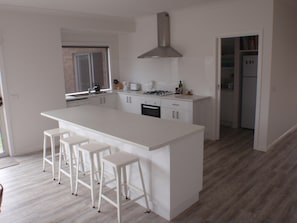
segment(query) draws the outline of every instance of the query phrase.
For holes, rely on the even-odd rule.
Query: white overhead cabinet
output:
[[[123,111],[137,114],[141,114],[141,97],[139,96],[132,95],[128,93],[119,93],[118,96],[118,103],[117,105],[119,110]]]

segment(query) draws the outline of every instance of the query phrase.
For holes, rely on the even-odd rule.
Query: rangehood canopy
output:
[[[170,46],[170,31],[169,14],[166,12],[159,12],[161,13],[157,13],[157,20],[158,42],[158,46],[155,48],[137,57],[140,58],[149,58],[170,57],[182,57],[182,55]]]

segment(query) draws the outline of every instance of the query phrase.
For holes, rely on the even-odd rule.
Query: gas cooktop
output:
[[[175,94],[171,91],[163,90],[154,90],[152,91],[146,91],[142,93],[148,95],[165,96]]]

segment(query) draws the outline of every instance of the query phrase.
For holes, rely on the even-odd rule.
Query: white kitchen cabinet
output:
[[[106,93],[108,94],[102,94],[91,96],[89,98],[89,103],[87,104],[93,105],[106,107],[111,108],[115,108],[116,106],[116,99],[117,95],[115,94],[110,94]]]
[[[176,108],[162,108],[161,111],[161,118],[163,119],[176,120],[188,123],[192,123],[191,112]]]
[[[211,121],[209,117],[210,109],[210,98],[206,97],[198,100],[187,100],[189,101],[181,100],[174,100],[162,99],[161,102],[161,118],[164,119],[175,120],[187,123],[200,125],[205,126],[205,137],[208,138],[210,133],[210,129]]]
[[[193,102],[180,101],[176,100],[172,100],[162,99],[161,104],[161,118],[163,119],[176,120],[188,123],[193,123]]]
[[[123,111],[137,114],[141,114],[141,97],[139,96],[132,95],[128,93],[127,94],[123,93],[119,93],[118,98],[118,109]]]
[[[67,107],[74,107],[88,104],[89,103],[88,98],[84,98],[84,99],[71,100],[67,101]]]

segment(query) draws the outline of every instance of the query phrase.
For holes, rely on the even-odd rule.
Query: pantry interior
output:
[[[253,130],[254,126],[256,103],[257,87],[257,72],[258,50],[258,35],[254,35],[250,36],[223,38],[221,40],[221,92],[220,123],[221,127],[238,128],[250,129]],[[246,79],[246,73],[251,73],[252,70],[253,75],[249,75]]]

